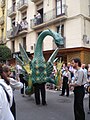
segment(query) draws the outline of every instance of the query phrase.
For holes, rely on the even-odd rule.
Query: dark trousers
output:
[[[34,84],[35,98],[36,104],[40,104],[40,94],[41,92],[42,104],[45,105],[46,103],[46,94],[45,87],[45,83],[40,84],[36,83],[37,84]]]
[[[90,91],[89,93],[89,112],[90,110]]]
[[[12,105],[10,109],[13,115],[15,120],[16,120],[16,106],[15,101],[13,96],[13,101]]]
[[[65,93],[65,89],[68,97],[69,95],[69,87],[68,82],[68,78],[64,76],[63,81],[62,91],[62,95],[66,94]]]
[[[83,105],[83,101],[85,93],[84,86],[77,86],[79,87],[75,87],[74,92],[74,110],[75,120],[85,120],[85,114]]]
[[[23,74],[21,74],[19,75],[20,79],[20,83],[21,81],[23,84],[23,88],[21,90],[21,94],[24,94],[24,83],[25,85],[26,88],[28,86],[28,82],[24,80],[23,76],[24,78]]]

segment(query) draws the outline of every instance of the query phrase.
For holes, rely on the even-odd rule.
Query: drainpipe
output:
[[[89,1],[89,6],[88,4],[89,10],[89,18],[90,16],[90,0]]]

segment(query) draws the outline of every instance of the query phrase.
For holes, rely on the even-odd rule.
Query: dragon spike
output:
[[[57,58],[55,59],[54,59],[53,63],[57,61],[58,58]]]
[[[18,61],[21,66],[25,64],[24,63],[18,56],[15,56],[17,63]]]
[[[53,32],[48,28],[47,28],[51,33],[53,36]]]
[[[30,60],[25,50],[22,46],[23,45],[19,44],[21,56],[23,60],[24,63],[29,63]]]
[[[54,63],[53,62],[59,50],[59,48],[57,48],[53,53],[49,59],[48,62]]]

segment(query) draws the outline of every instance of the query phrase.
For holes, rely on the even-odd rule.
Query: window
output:
[[[57,29],[57,33],[60,33],[63,38],[64,36],[64,45],[59,46],[62,48],[65,47],[65,43],[64,30],[64,24],[63,24],[61,25],[60,25],[56,27]]]
[[[41,16],[40,25],[43,21],[43,3],[41,3],[36,6],[37,8],[37,12],[40,13]]]
[[[41,31],[37,33],[37,37],[39,37],[39,35],[43,32]],[[42,50],[44,50],[44,43],[42,43]]]
[[[3,41],[4,33],[4,29],[1,29],[1,33],[2,39]]]
[[[27,11],[23,11],[25,12],[22,12],[22,20],[26,20],[27,18]]]
[[[13,18],[11,19],[12,27],[15,27],[15,18]]]
[[[12,41],[11,45],[12,43],[11,47],[12,45],[12,52],[15,52],[15,41]]]
[[[14,12],[15,10],[16,0],[13,0],[12,2],[12,6]]]
[[[2,13],[4,16],[5,11],[3,8]]]
[[[20,23],[20,24],[22,28],[22,30],[27,30],[28,28],[27,15],[27,11],[24,11],[22,14],[22,19]]]
[[[64,25],[63,24],[59,26],[57,26],[57,33],[61,33],[61,34],[64,38]]]
[[[26,37],[23,37],[23,47],[26,51]]]
[[[56,0],[56,14],[57,16],[61,15],[65,13],[65,0]]]

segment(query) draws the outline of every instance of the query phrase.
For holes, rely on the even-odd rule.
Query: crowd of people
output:
[[[90,86],[90,66],[89,64],[87,68],[86,65],[83,63],[80,62],[82,61],[78,58],[74,58],[76,59],[72,59],[72,61],[67,63],[67,66],[64,62],[61,69],[61,76],[60,81],[62,81],[59,88],[60,88],[61,92],[60,96],[62,96],[67,95],[65,96],[69,97],[69,92],[72,91],[74,92],[74,110],[75,120],[85,120],[85,115],[83,103],[84,98],[85,94],[85,93],[89,93],[89,97],[90,95],[90,87],[87,91],[87,88],[86,90],[87,86]],[[57,74],[57,64],[56,67],[54,65],[54,72],[53,74],[55,79],[55,75]],[[90,112],[90,97],[89,99],[89,114]]]
[[[85,120],[85,115],[83,103],[84,98],[85,94],[85,87],[87,87],[87,84],[85,83],[88,83],[90,87],[90,66],[88,65],[87,69],[84,63],[81,64],[81,60],[78,58],[74,58],[76,59],[72,59],[70,63],[69,61],[66,66],[65,62],[64,64],[63,62],[60,72],[61,77],[60,78],[62,82],[58,85],[60,86],[59,89],[62,90],[60,96],[64,96],[65,94],[68,98],[70,94],[70,90],[73,90],[74,94],[74,110],[75,120]],[[22,73],[23,70],[21,66],[19,65],[14,66],[11,64],[10,66],[5,64],[0,64],[0,119],[3,120],[7,120],[8,117],[9,119],[10,120],[16,120],[16,109],[14,97],[14,90],[17,89],[21,90],[21,93],[23,97],[25,93],[24,93],[25,91],[24,84],[27,88],[28,85],[26,81],[25,81],[23,77],[24,77]],[[40,83],[39,88],[37,84],[34,84],[35,90],[35,100],[37,105],[41,104],[40,103],[40,96],[39,89],[41,89],[42,100],[42,104],[45,105],[47,105],[46,100],[46,95],[45,84],[47,83],[43,83],[43,85],[41,84]],[[53,69],[54,69],[50,77],[54,79],[55,79],[55,75],[57,74],[57,66],[54,66],[57,64],[54,64]],[[90,100],[89,102],[89,112],[90,110]],[[89,92],[90,94],[90,91]]]

